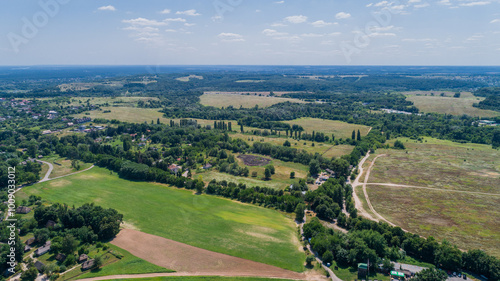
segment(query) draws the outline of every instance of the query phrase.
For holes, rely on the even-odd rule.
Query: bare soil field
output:
[[[237,157],[237,158],[242,159],[245,165],[252,166],[264,166],[270,163],[271,161],[272,160],[263,157],[251,155],[242,154],[238,156]]]
[[[218,276],[242,276],[267,277],[293,279],[305,279],[305,274],[286,270],[276,267],[248,260],[214,252],[195,247],[168,239],[134,230],[124,229],[110,243],[128,251],[132,254],[156,265],[179,272],[183,272],[195,275]]]

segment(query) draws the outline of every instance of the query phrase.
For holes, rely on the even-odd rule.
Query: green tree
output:
[[[295,178],[295,172],[293,171],[291,172],[290,173],[290,178],[293,179]]]
[[[291,144],[287,139],[283,144],[284,147],[291,147]]]
[[[357,135],[357,140],[360,141],[361,141],[361,136],[360,131],[358,128]]]
[[[264,176],[265,174],[265,179],[268,180],[271,178],[271,171],[269,167],[266,167],[265,169]]]
[[[356,138],[356,133],[354,129],[351,136],[352,141],[353,140],[357,139]]]
[[[24,281],[34,281],[38,275],[39,272],[38,271],[34,266],[32,266],[27,269],[29,270],[24,271],[21,275],[21,280]]]
[[[400,149],[404,150],[405,148],[404,144],[399,140],[396,140],[394,144],[394,148],[396,149]]]
[[[306,207],[304,203],[298,203],[294,211],[296,218],[297,221],[302,222],[304,217],[305,211],[305,207]]]
[[[427,268],[423,270],[419,272],[418,272],[412,280],[421,281],[443,281],[447,280],[447,275],[444,271],[435,269],[436,268]]]
[[[330,250],[326,250],[323,254],[322,257],[322,261],[325,263],[332,263],[333,259],[333,254]]]
[[[102,257],[100,256],[96,256],[94,259],[94,263],[91,268],[92,271],[96,271],[97,270],[101,267],[103,262],[102,261]]]
[[[493,149],[499,148],[500,146],[500,130],[496,130],[493,132],[492,141],[492,145]]]
[[[76,251],[78,243],[78,241],[71,235],[67,235],[63,238],[61,246],[61,250],[64,254],[68,255],[72,254]]]
[[[310,161],[309,166],[309,171],[311,175],[316,175],[320,173],[320,167],[319,162],[315,159],[314,159]]]
[[[312,264],[312,263],[315,259],[316,258],[312,255],[310,255],[306,257],[306,263],[308,267],[309,265],[309,268]]]

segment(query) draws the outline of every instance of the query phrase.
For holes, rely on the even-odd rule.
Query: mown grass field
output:
[[[390,183],[459,190],[493,193],[500,194],[500,150],[492,150],[491,146],[478,144],[463,144],[429,138],[425,138],[423,143],[408,139],[401,139],[408,150],[377,150],[377,154],[387,154],[387,157],[379,157],[371,173],[369,182],[376,183]]]
[[[462,144],[425,137],[422,143],[407,139],[401,139],[409,152],[398,150],[377,150],[377,154],[385,154],[389,156],[377,158],[368,183],[390,183],[434,188],[437,190],[367,185],[368,193],[375,210],[390,221],[412,232],[425,236],[432,236],[451,241],[463,249],[480,248],[496,256],[500,256],[500,190],[500,151],[491,149],[491,146],[476,144]],[[473,192],[491,193],[493,195],[447,191],[454,190]]]
[[[79,206],[85,203],[93,202],[102,206],[116,209],[123,214],[127,226],[136,228],[142,231],[205,249],[256,261],[296,271],[302,271],[305,254],[299,250],[299,243],[294,222],[274,210],[239,203],[209,195],[193,195],[193,191],[181,190],[159,184],[122,180],[115,174],[111,175],[108,170],[97,167],[85,172],[27,187],[23,191],[27,194],[40,195],[45,200]]]
[[[456,92],[434,91],[419,91],[417,92],[407,92],[402,94],[407,95],[407,100],[412,101],[419,110],[424,113],[437,113],[455,115],[465,115],[483,117],[492,117],[499,116],[500,112],[497,112],[489,110],[485,110],[473,107],[473,104],[479,102],[485,98],[479,97],[475,97],[471,92],[461,92],[460,98],[454,98],[453,96]],[[442,92],[445,96],[440,96]],[[434,96],[430,95],[434,92]]]
[[[289,121],[284,122],[292,125],[294,124],[302,126],[307,133],[311,133],[314,131],[323,133],[331,138],[331,134],[334,134],[335,138],[351,138],[352,132],[354,129],[356,132],[360,129],[361,136],[366,136],[370,129],[370,127],[356,124],[351,124],[344,122],[332,120],[328,120],[315,118],[302,118]]]
[[[335,157],[339,157],[351,153],[354,147],[350,145],[335,145],[324,143],[314,143],[313,147],[313,142],[309,141],[301,140],[295,140],[291,138],[288,138],[292,148],[303,150],[313,154],[318,153],[328,158]],[[237,138],[241,139],[245,141],[251,145],[255,142],[266,142],[271,143],[275,145],[282,145],[287,139],[286,137],[270,136],[265,137],[247,134],[238,133],[234,133],[230,135],[233,138]],[[245,130],[253,128],[246,128],[245,126]]]
[[[306,102],[296,99],[272,97],[249,95],[223,94],[203,94],[200,98],[200,104],[207,106],[219,107],[217,108],[232,106],[236,108],[240,108],[240,106],[244,108],[251,108],[257,105],[261,108],[270,106],[279,103],[288,102],[286,101],[297,103],[304,103]]]
[[[308,167],[299,163],[285,162],[265,156],[260,156],[273,160],[268,164],[272,164],[275,168],[275,174],[271,176],[271,180],[264,180],[264,174],[265,166],[249,166],[245,165],[242,159],[236,158],[240,167],[248,167],[251,174],[247,177],[233,176],[226,173],[221,173],[213,169],[209,171],[197,174],[194,178],[199,175],[201,175],[204,181],[208,183],[214,178],[218,181],[227,180],[228,182],[241,183],[245,184],[250,187],[253,186],[267,187],[275,189],[283,189],[298,181],[300,178],[304,179],[307,177]],[[293,170],[295,173],[295,178],[290,180],[290,174]],[[256,177],[252,177],[252,172],[256,171],[258,175]],[[239,155],[236,153],[235,157]]]
[[[478,248],[484,250],[490,254],[500,257],[500,209],[500,196],[491,196],[416,189],[380,186],[369,186],[368,193],[372,204],[377,212],[390,221],[409,231],[426,237],[431,236],[441,239],[446,239],[464,250]]]

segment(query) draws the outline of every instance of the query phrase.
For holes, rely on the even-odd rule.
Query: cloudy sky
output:
[[[79,64],[146,64],[177,65],[182,64],[307,65],[500,65],[500,0],[398,0],[394,1],[344,0],[141,0],[1,0],[0,5],[0,65]]]

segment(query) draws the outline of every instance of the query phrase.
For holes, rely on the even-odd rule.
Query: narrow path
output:
[[[362,159],[358,165],[358,169],[359,173],[355,180],[351,183],[349,178],[349,184],[350,182],[353,190],[353,196],[355,207],[357,210],[359,215],[372,220],[378,222],[379,220],[375,218],[369,213],[364,209],[362,202],[359,197],[356,191],[356,187],[361,185],[360,180],[364,172],[363,165],[370,155],[369,151],[363,159]],[[367,180],[366,178],[365,176],[365,180]]]
[[[41,163],[46,164],[50,167],[49,168],[45,175],[44,176],[39,182],[44,182],[49,180],[49,177],[54,167],[51,163],[44,161],[40,160],[36,160]]]
[[[474,194],[492,196],[500,196],[500,194],[494,193],[477,192],[471,191],[456,190],[450,189],[435,188],[429,187],[425,187],[409,185],[398,184],[386,183],[366,183],[366,185],[372,185],[383,186],[396,187],[409,188],[424,189],[437,191],[450,192],[465,193],[470,194]]]
[[[49,168],[49,170],[45,176],[44,179],[40,180],[39,183],[52,180],[61,178],[76,174],[78,174],[89,170],[93,168],[96,165],[93,165],[86,169],[79,171],[64,175],[49,179],[48,176],[52,170],[50,167],[51,166],[53,167],[50,163],[38,160],[37,161],[48,164],[50,165]]]
[[[331,280],[336,281],[343,281],[339,278],[338,278],[330,268],[326,266],[320,258],[318,254],[313,251],[312,248],[309,243],[306,243],[306,246],[309,251],[314,255],[316,260],[330,275]],[[303,239],[305,239],[303,229],[304,224],[306,223],[307,216],[305,213],[302,223],[299,224],[301,237],[303,237]]]

